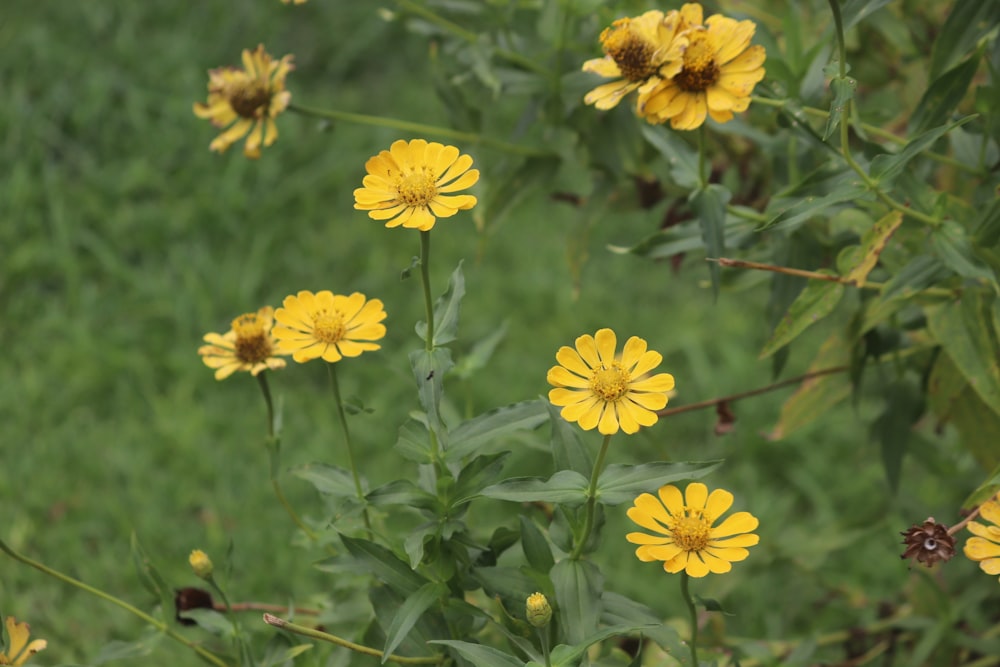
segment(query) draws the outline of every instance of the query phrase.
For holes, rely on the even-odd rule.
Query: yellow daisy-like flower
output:
[[[278,369],[286,366],[286,361],[277,357],[276,342],[271,333],[273,322],[273,309],[268,305],[253,313],[244,313],[232,321],[231,330],[224,334],[209,333],[204,336],[204,341],[209,343],[197,349],[205,365],[216,370],[215,375],[216,380],[223,380],[237,371],[247,371],[256,376],[261,372],[268,369]]]
[[[5,626],[9,641],[6,651],[0,654],[0,665],[12,665],[17,666],[22,665],[36,653],[47,647],[47,641],[40,639],[33,640],[29,644],[30,628],[27,622],[17,623],[16,617],[8,616],[5,620]]]
[[[461,210],[471,209],[477,202],[476,196],[448,194],[469,188],[479,180],[479,170],[471,169],[472,157],[460,153],[458,148],[420,139],[408,140],[396,140],[390,148],[369,159],[365,165],[367,173],[363,180],[364,187],[354,190],[355,209],[369,211],[369,217],[375,220],[385,220],[388,228],[400,226],[427,231],[433,227],[437,218],[451,217]]]
[[[980,568],[986,573],[992,575],[1000,575],[1000,503],[992,499],[982,504],[979,515],[993,525],[985,525],[976,521],[971,522],[966,526],[975,536],[968,539],[963,550],[966,557],[979,563]]]
[[[380,299],[366,300],[365,295],[355,292],[349,296],[337,295],[327,290],[316,293],[304,290],[284,298],[283,307],[276,310],[275,317],[279,324],[273,329],[279,348],[283,353],[292,354],[294,361],[301,363],[318,358],[333,363],[344,357],[355,357],[366,351],[378,350],[381,346],[373,342],[384,337],[386,332],[385,326],[380,323],[387,317]]]
[[[229,127],[211,142],[210,150],[222,153],[238,140],[248,135],[244,150],[245,157],[259,159],[261,146],[271,146],[277,138],[278,133],[274,118],[286,109],[291,99],[291,93],[285,89],[285,77],[293,68],[291,55],[284,56],[280,61],[275,61],[260,44],[255,50],[242,50],[243,69],[225,67],[209,70],[208,96],[207,103],[194,103],[193,110],[198,117],[209,119],[216,127]]]
[[[718,488],[710,494],[703,483],[689,483],[683,495],[675,485],[665,485],[658,490],[658,497],[647,493],[640,495],[626,514],[637,525],[657,533],[653,535],[640,532],[629,533],[625,538],[631,543],[640,545],[636,551],[637,558],[642,562],[663,561],[663,569],[670,573],[684,572],[693,577],[702,577],[710,573],[725,573],[731,570],[731,563],[744,560],[749,554],[746,548],[758,544],[759,537],[751,532],[758,527],[758,520],[748,512],[735,512],[717,526],[712,526],[733,504],[733,494]]]
[[[688,3],[681,8],[682,30],[686,30],[688,43],[683,55],[683,66],[676,75],[643,92],[638,103],[639,113],[652,123],[670,122],[672,129],[691,130],[703,125],[707,115],[719,123],[731,120],[734,112],[742,112],[748,108],[753,87],[765,76],[764,62],[766,57],[764,46],[749,46],[757,25],[749,20],[739,21],[717,14],[702,23],[703,9],[698,3]]]
[[[651,10],[638,17],[618,19],[601,33],[600,40],[606,56],[586,61],[582,66],[582,70],[618,80],[598,86],[587,94],[583,101],[603,110],[615,107],[623,97],[635,90],[642,92],[677,74],[681,70],[683,53],[687,43],[686,37],[679,33],[682,21],[678,12],[672,11],[667,14],[657,10]]]
[[[649,377],[648,373],[662,362],[662,354],[647,350],[647,341],[635,336],[629,338],[624,347],[620,358],[615,358],[616,336],[612,329],[604,328],[592,335],[583,335],[576,339],[574,348],[562,346],[555,355],[559,365],[552,367],[547,374],[547,381],[555,387],[548,394],[551,404],[562,407],[561,416],[568,421],[577,422],[585,431],[597,427],[600,433],[607,435],[616,433],[621,428],[627,435],[637,432],[640,426],[652,426],[658,419],[655,410],[663,409],[668,401],[668,394],[674,387],[674,377],[664,372]]]

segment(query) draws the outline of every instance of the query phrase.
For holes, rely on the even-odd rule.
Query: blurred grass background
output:
[[[0,107],[0,336],[8,353],[0,357],[0,536],[15,548],[145,608],[154,602],[139,585],[128,554],[133,530],[173,586],[196,585],[185,560],[193,547],[221,556],[234,543],[230,596],[238,600],[311,601],[331,586],[310,564],[318,554],[288,545],[295,532],[272,497],[263,445],[264,410],[254,382],[244,375],[217,384],[195,353],[205,331],[225,331],[231,318],[301,289],[363,292],[384,299],[389,316],[383,350],[341,367],[342,387],[375,411],[352,419],[352,429],[374,485],[409,470],[391,450],[405,407],[416,406],[405,354],[420,344],[411,329],[424,313],[417,280],[399,280],[419,246],[416,232],[386,230],[351,207],[366,159],[405,133],[343,124],[328,127],[290,113],[279,118],[280,140],[255,163],[242,158],[240,144],[221,157],[206,150],[215,130],[191,114],[191,103],[205,98],[206,69],[239,62],[240,50],[263,42],[274,56],[295,53],[296,69],[287,80],[296,103],[446,125],[447,114],[429,87],[426,40],[380,18],[370,3],[312,2],[296,9],[272,2],[73,3],[17,0],[6,3],[0,22],[4,103]],[[877,619],[880,602],[927,582],[899,561],[899,531],[929,514],[952,521],[959,502],[979,481],[972,463],[932,432],[917,433],[919,456],[906,466],[901,494],[891,497],[865,426],[876,405],[868,398],[834,410],[820,423],[777,443],[766,440],[786,390],[734,405],[739,420],[733,434],[716,438],[712,411],[684,414],[613,445],[612,461],[727,458],[727,464],[707,481],[735,492],[738,506],[760,516],[762,543],[730,576],[699,581],[698,594],[721,598],[736,616],[715,618],[734,635],[766,639],[816,634]],[[602,326],[646,338],[678,380],[677,405],[761,386],[772,380],[770,363],[756,360],[767,334],[764,279],[736,279],[713,304],[700,257],[689,257],[680,270],[605,251],[608,244],[630,245],[655,229],[648,218],[610,213],[590,230],[580,292],[575,298],[566,247],[582,233],[577,210],[542,196],[525,201],[483,247],[469,214],[440,222],[434,231],[433,270],[437,292],[463,258],[468,289],[457,352],[507,321],[509,334],[485,370],[465,389],[475,412],[541,395],[557,347]],[[0,612],[26,620],[50,646],[37,663],[87,662],[110,639],[134,639],[142,628],[122,611],[10,561],[0,559]],[[272,388],[285,399],[285,464],[319,460],[344,465],[324,368],[310,363],[272,375]],[[625,531],[624,510],[610,513],[600,560],[632,566],[610,568],[606,588],[637,596],[665,616],[682,614],[674,583],[656,565],[634,562],[630,545],[615,536]],[[304,515],[318,514],[319,502],[309,484],[287,477],[286,493]],[[944,571],[948,586],[977,601],[987,593],[962,583],[980,574],[967,564]],[[143,665],[176,664],[190,655],[165,641]],[[510,468],[548,474],[544,456],[527,447]],[[487,181],[494,153],[464,145]],[[786,375],[802,371],[810,360],[793,354]]]

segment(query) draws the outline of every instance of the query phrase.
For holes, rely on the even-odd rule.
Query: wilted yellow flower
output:
[[[292,94],[285,89],[285,78],[292,68],[293,55],[287,55],[277,62],[260,45],[254,50],[242,50],[243,69],[225,67],[209,70],[208,103],[195,103],[193,109],[197,117],[209,119],[216,127],[229,127],[211,142],[210,150],[221,152],[240,139],[248,135],[244,150],[246,157],[255,159],[260,157],[260,146],[271,146],[277,138],[278,133],[274,118],[286,109]]]
[[[665,78],[642,92],[638,104],[639,113],[651,122],[662,123],[669,120],[673,129],[692,130],[702,125],[708,115],[718,122],[727,122],[733,118],[733,112],[743,112],[748,108],[753,87],[765,76],[764,62],[766,57],[764,46],[749,46],[757,25],[749,20],[738,21],[718,14],[711,16],[702,24],[703,10],[699,3],[684,4],[680,11],[682,26],[688,41],[683,57],[683,67],[671,78]]]
[[[625,538],[631,543],[640,545],[636,551],[637,558],[642,562],[663,561],[664,570],[671,573],[686,571],[691,577],[702,577],[710,573],[723,573],[731,571],[731,563],[744,560],[748,555],[747,547],[758,544],[759,536],[750,532],[757,528],[758,520],[748,512],[738,512],[731,515],[718,526],[712,526],[733,504],[733,494],[718,488],[709,495],[706,485],[695,482],[687,485],[684,496],[675,485],[665,485],[658,490],[659,497],[646,493],[639,496],[626,515],[638,525],[657,534],[653,535],[640,532],[629,533]]]
[[[194,573],[199,577],[203,579],[209,579],[214,571],[214,566],[211,560],[206,553],[201,550],[196,549],[191,552],[189,559],[189,563]]]
[[[400,226],[427,231],[433,227],[437,218],[451,217],[461,210],[471,209],[478,201],[473,195],[447,195],[468,188],[479,180],[479,170],[470,169],[473,161],[469,155],[461,154],[458,148],[420,139],[395,141],[390,148],[369,159],[365,165],[367,173],[363,180],[364,187],[354,191],[356,209],[369,211],[368,216],[375,220],[385,220],[388,228]]]
[[[0,654],[0,665],[12,665],[17,666],[22,665],[36,653],[47,648],[47,640],[38,639],[28,642],[30,635],[30,627],[27,622],[17,623],[16,618],[8,615],[5,620],[5,626],[9,641],[6,651]]]
[[[991,525],[985,525],[976,521],[970,522],[967,527],[975,536],[968,539],[963,550],[965,555],[971,560],[978,562],[981,569],[986,573],[992,575],[1000,575],[1000,504],[994,498],[982,504],[979,516],[988,521]]]
[[[253,313],[246,313],[234,319],[228,332],[224,334],[208,333],[203,337],[208,344],[199,348],[198,352],[202,357],[205,365],[216,370],[215,378],[221,381],[237,371],[247,371],[255,376],[267,369],[276,369],[285,367],[286,361],[277,357],[276,342],[271,333],[273,322],[273,309],[268,305]]]
[[[284,298],[283,307],[275,311],[275,318],[278,322],[273,332],[282,353],[292,354],[294,360],[300,363],[319,358],[329,362],[337,362],[343,357],[357,357],[363,352],[380,349],[380,345],[373,342],[384,337],[386,332],[385,326],[380,323],[387,317],[380,299],[366,300],[365,295],[356,292],[348,296],[333,294],[329,289],[315,293],[304,290]]]
[[[547,381],[555,387],[548,394],[551,403],[562,407],[561,416],[569,422],[578,422],[583,429],[588,430],[598,427],[600,433],[607,435],[616,433],[621,428],[627,435],[637,432],[640,426],[652,426],[658,419],[655,410],[663,409],[668,401],[668,392],[674,388],[674,377],[664,372],[648,378],[647,374],[662,362],[662,354],[647,350],[647,341],[635,336],[629,338],[624,347],[620,358],[615,358],[616,334],[610,329],[604,328],[591,335],[579,336],[575,342],[576,349],[565,346],[561,347],[555,356],[559,364],[548,371]]]
[[[601,32],[600,40],[606,56],[586,61],[583,65],[582,70],[618,80],[598,86],[584,97],[585,104],[594,104],[597,109],[611,109],[629,93],[635,90],[642,92],[657,84],[664,78],[669,78],[680,72],[684,49],[687,45],[687,38],[678,32],[682,22],[677,11],[666,13],[652,9],[635,18],[620,18]]]

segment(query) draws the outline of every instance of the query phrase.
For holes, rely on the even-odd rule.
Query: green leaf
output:
[[[1000,451],[995,444],[1000,441],[1000,416],[987,407],[973,389],[947,352],[938,355],[927,382],[927,397],[930,408],[941,424],[950,422],[958,431],[961,444],[986,470],[1000,464]]]
[[[830,209],[837,204],[859,200],[868,192],[868,187],[852,172],[842,174],[830,180],[832,189],[820,196],[812,195],[788,200],[788,204],[759,229],[761,230],[770,228],[787,229],[794,228],[815,216],[821,214],[830,215]]]
[[[893,155],[878,155],[871,161],[870,170],[870,176],[880,184],[884,186],[891,184],[911,160],[921,153],[931,148],[933,144],[950,131],[965,124],[977,116],[969,115],[958,120],[926,131],[908,142],[901,151]]]
[[[552,667],[569,667],[577,664],[578,660],[591,645],[616,636],[628,636],[651,629],[660,625],[658,622],[653,624],[633,625],[627,625],[605,628],[591,635],[581,642],[571,646],[562,644],[553,648],[551,654]]]
[[[725,256],[725,236],[724,232],[726,213],[726,205],[732,196],[724,186],[713,184],[702,189],[694,190],[689,199],[689,203],[700,220],[703,240],[707,257],[716,259]],[[720,266],[715,262],[709,262],[708,266],[714,293],[717,297],[720,279]]]
[[[341,534],[340,538],[345,547],[359,563],[365,565],[376,578],[383,582],[393,590],[405,597],[413,594],[429,582],[426,578],[411,569],[408,564],[401,560],[386,548],[368,540],[354,538]]]
[[[460,424],[449,433],[449,447],[445,454],[445,461],[456,462],[475,452],[487,451],[501,444],[503,439],[516,432],[535,429],[549,419],[546,402],[538,399],[513,404],[486,412]]]
[[[201,608],[196,608],[183,611],[179,614],[182,618],[186,618],[195,621],[200,628],[214,635],[222,637],[232,637],[235,633],[235,627],[225,615],[211,609]]]
[[[141,582],[146,589],[158,597],[160,604],[160,614],[166,617],[169,610],[174,608],[173,589],[167,583],[149,558],[138,540],[137,536],[133,530],[130,537],[131,554],[136,572]]]
[[[385,663],[427,609],[447,593],[445,585],[433,582],[429,582],[412,594],[408,595],[405,601],[394,616],[386,633],[387,637],[383,650],[382,664]]]
[[[875,223],[862,237],[860,245],[856,247],[857,251],[852,259],[845,268],[845,278],[860,287],[864,285],[868,275],[877,264],[880,256],[894,233],[902,223],[903,217],[900,211],[892,211]]]
[[[987,478],[962,504],[962,509],[970,509],[994,497],[1000,490],[1000,463],[998,463],[987,477]]]
[[[464,380],[470,379],[475,372],[484,368],[499,344],[505,337],[509,326],[506,321],[485,337],[476,342],[468,353],[462,356],[456,363],[452,371],[452,375]]]
[[[844,284],[820,280],[813,280],[808,283],[776,327],[771,337],[759,355],[760,359],[767,358],[796,338],[809,327],[830,314],[838,304],[844,292]],[[828,275],[833,273],[825,270],[819,272]]]
[[[771,440],[779,440],[796,430],[814,421],[835,405],[850,396],[851,386],[846,373],[832,373],[804,380],[792,395],[783,404],[778,422],[768,437]],[[821,346],[807,372],[846,365],[850,357],[850,348],[840,330],[833,333]]]
[[[546,574],[550,571],[554,564],[554,559],[549,544],[541,530],[537,527],[533,521],[522,513],[519,518],[520,522],[520,531],[522,547],[528,564],[536,571]]]
[[[685,142],[674,132],[667,131],[663,126],[643,124],[641,130],[644,137],[665,159],[670,166],[670,174],[675,184],[682,188],[692,190],[696,188],[700,182],[698,174],[698,154],[690,145]]]
[[[607,590],[602,596],[602,609],[601,622],[605,624],[643,626],[642,634],[654,641],[682,665],[689,665],[689,652],[673,627],[663,624],[660,618],[648,607],[627,597]]]
[[[658,259],[669,258],[681,253],[704,250],[704,243],[700,224],[679,224],[656,232],[632,246],[607,245],[609,252],[620,254],[630,254],[650,259]],[[754,223],[732,215],[727,215],[724,230],[724,247],[738,246],[753,235]]]
[[[463,657],[469,660],[478,667],[524,667],[524,662],[511,655],[488,646],[457,640],[432,640],[428,642],[448,646]]]
[[[957,0],[953,5],[946,21],[934,38],[928,75],[929,80],[935,80],[946,70],[954,66],[968,52],[970,45],[974,45],[1000,23],[1000,4],[994,1],[970,0]]]
[[[973,246],[963,227],[953,220],[946,220],[940,225],[934,228],[930,235],[931,246],[935,254],[946,266],[965,278],[990,280],[994,280],[994,274],[975,256]]]
[[[894,495],[898,489],[903,460],[908,450],[911,433],[913,426],[923,413],[924,405],[923,396],[910,384],[900,381],[892,384],[883,391],[886,401],[885,409],[872,425],[872,437],[879,443],[883,466],[890,489]]]
[[[433,463],[434,459],[431,452],[429,432],[426,422],[411,417],[400,427],[397,441],[394,447],[395,451],[407,460],[423,464]]]
[[[457,336],[460,306],[465,293],[464,277],[462,271],[461,261],[450,277],[448,287],[442,296],[438,298],[434,305],[434,339],[433,344],[437,346],[453,341]],[[416,332],[426,343],[427,326],[425,321],[416,323]]]
[[[553,584],[559,617],[560,627],[564,629],[567,641],[571,644],[580,644],[596,631],[601,611],[601,596],[603,589],[603,577],[596,565],[588,561],[565,559],[559,562],[551,569],[550,576]]]
[[[842,120],[843,114],[845,108],[853,98],[857,87],[857,81],[850,77],[842,77],[837,76],[831,79],[830,85],[834,95],[823,136],[824,141],[828,140],[836,130]]]
[[[407,506],[430,510],[434,510],[440,506],[438,498],[418,487],[411,481],[407,479],[400,479],[388,483],[372,491],[366,495],[367,501],[374,506]]]
[[[122,660],[134,660],[150,656],[164,634],[159,632],[149,634],[138,640],[129,642],[113,640],[103,646],[95,657],[89,661],[90,667],[96,667],[111,662]]]
[[[846,0],[841,8],[841,12],[845,31],[849,29],[859,22],[867,18],[879,9],[888,4],[892,0]]]
[[[911,260],[890,279],[883,289],[880,296],[881,300],[888,300],[901,296],[906,297],[935,284],[949,275],[945,266],[935,257],[928,255],[918,255]]]
[[[576,506],[586,502],[589,480],[579,473],[569,470],[561,470],[545,481],[541,478],[527,477],[512,478],[486,488],[480,494],[485,497],[518,502],[528,502],[541,501]]]
[[[974,230],[974,245],[979,246],[993,247],[1000,244],[1000,199],[994,199],[991,205],[983,210],[981,214],[976,220],[973,226]]]
[[[427,416],[429,428],[437,434],[441,446],[446,446],[446,433],[441,422],[439,408],[443,392],[443,385],[444,377],[453,365],[450,351],[446,348],[435,348],[429,352],[422,349],[411,352],[409,356],[411,366],[418,389],[418,396],[421,404]]]
[[[497,454],[478,456],[469,463],[462,469],[457,477],[451,496],[454,499],[451,506],[455,507],[469,501],[478,494],[484,487],[493,482],[498,478],[503,467],[504,460],[509,456],[510,452],[502,452]]]
[[[593,457],[580,438],[580,430],[574,425],[566,421],[561,417],[559,408],[544,400],[546,408],[549,413],[550,423],[552,427],[551,442],[552,453],[556,470],[571,470],[585,476],[590,476],[594,464]]]
[[[910,133],[920,132],[943,123],[964,98],[977,71],[986,45],[981,45],[976,52],[964,61],[941,74],[932,82],[918,103],[910,119],[909,128]]]
[[[357,498],[357,493],[351,473],[341,468],[323,463],[314,462],[290,469],[292,474],[311,483],[319,492],[337,497]]]
[[[701,478],[722,465],[722,460],[699,462],[656,462],[634,465],[610,464],[599,477],[597,487],[597,499],[601,504],[613,506],[632,501],[641,493],[654,491],[664,485],[681,480]]]

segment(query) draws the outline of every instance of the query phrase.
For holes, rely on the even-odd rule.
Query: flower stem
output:
[[[390,661],[405,665],[417,665],[440,664],[446,660],[446,656],[420,657],[407,657],[390,654],[386,656],[384,652],[370,647],[355,643],[337,636],[311,628],[293,623],[267,613],[263,617],[264,622],[275,627],[287,630],[296,634],[331,643],[365,655],[373,656],[379,658],[384,658],[383,662]]]
[[[423,293],[425,305],[426,327],[425,349],[429,352],[432,352],[434,348],[434,305],[431,294],[429,267],[430,261],[430,231],[420,231],[421,248],[420,269]]]
[[[367,502],[357,467],[345,411],[338,380],[336,364],[328,362],[327,367],[342,429],[348,456],[349,465],[358,498],[362,506],[362,513],[364,522],[369,538],[372,539],[372,529],[367,509]]]
[[[227,663],[213,653],[192,642],[175,631],[168,624],[149,615],[130,604],[110,594],[71,577],[17,552],[0,540],[0,550],[12,558],[39,571],[67,584],[71,585],[119,607],[132,614],[177,642],[191,649],[208,662],[219,667],[230,667]]]
[[[708,185],[708,174],[706,174],[706,129],[704,123],[699,127],[698,142],[699,159],[698,166],[698,175],[700,187],[702,190]]]
[[[696,605],[689,591],[689,576],[686,571],[682,571],[680,584],[682,596],[688,608],[691,621],[691,633],[689,641],[689,646],[693,667],[698,667],[699,663],[697,653],[698,622]]]
[[[551,663],[549,630],[549,626],[547,625],[540,628],[536,628],[539,637],[543,655],[545,667],[552,667]]]
[[[598,479],[605,460],[609,445],[611,436],[606,434],[592,472],[587,494],[586,517],[583,532],[570,556],[571,560],[578,560],[582,554],[585,545],[589,538],[593,528],[596,506],[596,491]]]

